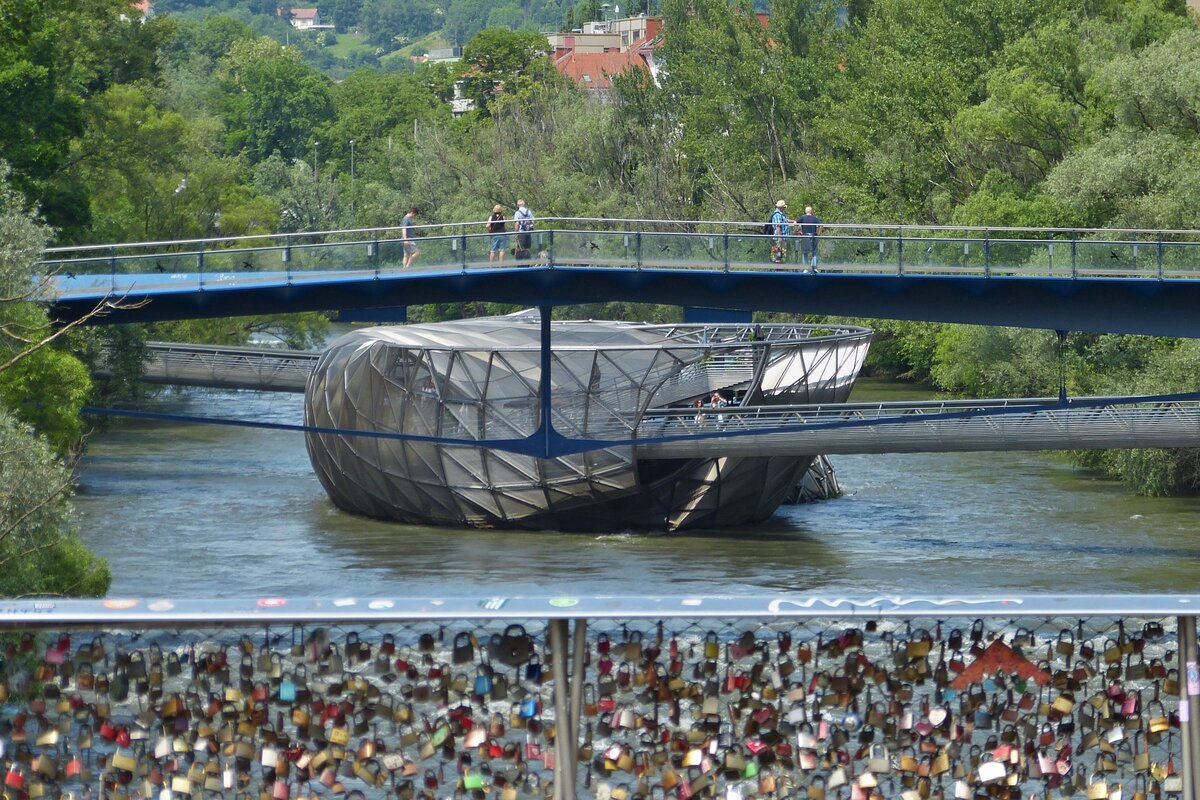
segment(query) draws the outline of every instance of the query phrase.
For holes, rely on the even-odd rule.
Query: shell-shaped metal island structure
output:
[[[554,431],[565,437],[619,442],[601,449],[549,458],[468,444],[473,441],[520,440],[536,433],[542,419],[540,320],[535,311],[502,317],[358,329],[337,339],[325,351],[308,381],[305,405],[306,424],[320,430],[307,433],[307,446],[314,469],[333,502],[342,509],[367,516],[418,524],[588,531],[659,530],[736,525],[768,519],[800,481],[814,456],[639,459],[636,437],[658,415],[709,401],[719,391],[730,407],[845,402],[869,348],[871,331],[858,327],[809,325],[643,324],[607,321],[555,321],[551,324],[550,417]],[[443,441],[388,438],[397,433]],[[702,410],[715,423],[721,409]]]

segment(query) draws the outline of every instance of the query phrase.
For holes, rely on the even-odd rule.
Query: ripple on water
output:
[[[997,590],[1073,592],[1200,591],[1200,536],[1195,529],[1200,499],[1133,497],[1119,485],[1082,475],[1052,456],[1024,453],[934,454],[834,457],[844,498],[787,508],[763,525],[665,535],[487,531],[397,525],[344,514],[330,504],[310,467],[301,433],[121,420],[89,442],[76,503],[82,536],[114,569],[114,594],[224,596],[275,594],[337,596],[351,588],[359,595],[392,595],[576,593],[865,592],[972,593]],[[302,421],[301,396],[205,391],[170,395],[161,402],[174,411],[287,422]]]

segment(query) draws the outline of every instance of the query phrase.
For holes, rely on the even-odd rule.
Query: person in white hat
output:
[[[499,262],[503,264],[505,253],[507,236],[506,231],[506,219],[503,208],[500,204],[496,204],[487,222],[487,229],[490,235],[489,263]]]
[[[786,243],[790,233],[790,222],[785,212],[787,205],[784,200],[778,200],[770,219],[772,241],[771,250],[771,262],[781,264],[786,256]]]

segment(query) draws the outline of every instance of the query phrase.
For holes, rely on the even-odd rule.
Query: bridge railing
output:
[[[1005,276],[1191,278],[1200,270],[1200,231],[1086,230],[832,224],[824,226],[815,244],[821,271],[854,273]],[[796,225],[782,242],[782,252],[771,250],[779,242],[762,232],[762,224],[743,222],[550,218],[538,220],[525,254],[518,250],[518,233],[508,232],[496,253],[482,222],[417,226],[414,241],[420,252],[410,270],[472,270],[529,266],[561,268],[576,266],[637,269],[798,270],[810,265],[809,243]],[[404,248],[399,227],[48,249],[44,269],[78,286],[115,289],[132,285],[207,285],[271,279],[302,280],[334,272],[391,273],[403,268]]]
[[[1199,683],[1195,626],[1198,596],[784,597],[389,599],[128,600],[7,602],[0,608],[3,769],[9,797],[312,798],[334,795],[358,798],[788,797],[889,798],[1060,796],[1195,798]]]

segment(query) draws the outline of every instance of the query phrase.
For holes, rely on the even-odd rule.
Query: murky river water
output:
[[[112,563],[114,595],[224,597],[268,594],[331,596],[353,589],[358,595],[446,595],[543,594],[567,589],[584,594],[771,592],[847,592],[970,593],[999,589],[1057,593],[1200,591],[1200,499],[1137,498],[1118,484],[1093,479],[1048,455],[1027,453],[946,454],[836,457],[834,462],[845,496],[834,501],[783,508],[768,525],[670,535],[482,531],[396,525],[352,516],[331,505],[310,467],[302,435],[295,432],[121,420],[91,441],[76,503],[84,540]],[[160,400],[160,408],[196,414],[299,423],[303,399],[298,395],[190,390]],[[903,399],[905,388],[862,381],[853,399]]]

